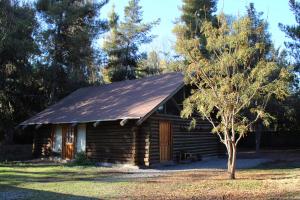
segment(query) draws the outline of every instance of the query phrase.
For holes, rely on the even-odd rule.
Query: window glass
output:
[[[53,147],[53,151],[56,152],[61,152],[62,146],[62,128],[59,126],[58,125],[55,129],[54,143]]]
[[[74,141],[74,127],[68,127],[66,133],[66,143],[73,143]]]
[[[77,144],[77,152],[85,152],[86,150],[86,125],[84,124],[80,124],[77,129],[77,140],[76,138]]]

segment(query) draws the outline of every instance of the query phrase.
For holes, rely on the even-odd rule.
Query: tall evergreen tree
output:
[[[289,0],[289,3],[291,11],[294,13],[296,22],[298,24],[294,25],[284,25],[280,23],[279,26],[281,29],[281,30],[285,32],[287,37],[291,40],[287,42],[285,42],[285,46],[289,49],[291,55],[293,56],[295,65],[295,69],[299,72],[300,72],[300,2],[299,2],[295,0]]]
[[[216,17],[214,14],[217,10],[217,0],[183,0],[183,4],[181,8],[182,14],[180,18],[180,21],[184,23],[184,24],[187,28],[187,37],[199,37],[199,38],[203,37],[201,31],[201,26],[204,21],[211,21],[216,22]]]
[[[122,67],[122,63],[125,58],[125,55],[121,45],[121,38],[119,32],[119,16],[115,11],[115,5],[113,5],[111,10],[108,15],[108,19],[110,31],[108,35],[105,38],[103,46],[103,50],[107,55],[106,63],[105,64],[105,68],[102,69],[102,73],[104,81],[106,82],[110,82],[122,76],[123,71]]]
[[[281,120],[285,126],[285,129],[290,130],[300,130],[300,106],[299,108],[300,102],[300,80],[299,76],[300,70],[300,2],[295,0],[289,0],[289,4],[291,10],[295,16],[296,24],[294,25],[284,25],[280,23],[279,26],[285,33],[289,40],[285,42],[285,46],[289,54],[293,59],[289,62],[293,64],[295,74],[293,87],[293,93],[288,99],[284,106],[280,106],[281,110],[284,110],[285,117]]]
[[[36,5],[39,16],[42,20],[39,37],[39,41],[42,47],[43,55],[43,60],[40,61],[45,67],[48,73],[46,90],[49,101],[48,103],[51,104],[69,92],[83,85],[97,81],[99,70],[95,64],[94,50],[92,46],[93,39],[100,33],[103,33],[106,29],[106,22],[99,19],[99,9],[108,2],[106,0],[99,3],[92,3],[91,1],[79,0],[62,0],[58,1],[54,0],[38,0]]]
[[[247,16],[249,19],[251,24],[250,25],[250,33],[248,38],[249,42],[249,45],[251,45],[251,47],[255,47],[255,45],[259,45],[262,47],[260,51],[255,51],[255,52],[251,57],[249,60],[250,61],[249,66],[255,66],[258,62],[259,60],[263,59],[272,60],[274,56],[272,54],[274,48],[268,31],[268,23],[263,19],[262,18],[263,12],[257,12],[254,6],[254,3],[250,3],[246,8],[247,12]],[[260,148],[260,143],[263,126],[261,120],[258,120],[253,127],[254,127],[256,138],[255,142],[256,144],[256,152],[258,152]],[[276,101],[276,98],[271,100]]]
[[[0,140],[5,137],[6,141],[12,140],[11,139],[13,128],[31,112],[34,100],[34,96],[35,82],[32,73],[32,67],[29,60],[37,51],[37,48],[33,39],[32,35],[36,27],[35,14],[33,9],[28,5],[24,4],[20,6],[17,1],[3,0],[0,3],[0,24],[1,22],[0,31]]]
[[[151,75],[156,75],[162,73],[161,60],[159,55],[156,51],[152,51],[147,54],[147,58],[143,59],[138,63],[137,76],[139,77],[143,77]]]
[[[263,19],[262,18],[263,12],[257,12],[257,11],[254,6],[254,3],[250,3],[249,6],[246,7],[247,11],[247,16],[250,20],[251,24],[251,33],[248,39],[249,39],[249,44],[253,46],[256,45],[260,44],[264,46],[264,48],[255,55],[252,57],[254,63],[256,62],[263,57],[268,59],[272,59],[272,49],[274,48],[272,43],[270,34],[268,31],[268,23]]]
[[[159,23],[159,20],[154,21],[149,23],[143,23],[142,16],[142,8],[139,4],[139,0],[129,0],[128,4],[124,10],[124,21],[118,22],[116,15],[113,10],[109,20],[115,24],[110,26],[112,29],[110,35],[105,39],[104,43],[103,48],[106,53],[108,57],[107,65],[105,66],[105,70],[108,77],[109,81],[118,81],[128,79],[136,79],[136,69],[138,65],[138,61],[145,55],[144,53],[139,51],[139,47],[144,44],[150,43],[154,37],[149,33],[153,27]]]
[[[205,49],[206,43],[206,38],[201,30],[202,26],[202,24],[206,21],[211,21],[216,27],[217,23],[217,22],[215,14],[214,14],[217,10],[217,4],[218,0],[183,0],[183,4],[181,8],[182,15],[181,16],[177,24],[174,29],[175,35],[176,33],[177,38],[181,38],[182,34],[186,39],[195,38],[199,39],[200,43],[200,48],[203,53],[208,56]],[[175,44],[178,45],[178,43]]]

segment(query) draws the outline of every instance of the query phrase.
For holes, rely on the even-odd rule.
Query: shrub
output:
[[[75,154],[75,158],[73,164],[78,165],[90,165],[94,164],[93,162],[88,159],[85,153],[86,152],[79,152]]]

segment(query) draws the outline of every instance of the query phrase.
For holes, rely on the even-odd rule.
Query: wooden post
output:
[[[97,121],[92,125],[95,127],[97,127],[100,123],[102,121]]]
[[[120,125],[123,126],[127,123],[129,119],[127,118],[125,119],[124,119],[120,121]]]
[[[36,130],[40,128],[42,125],[43,124],[37,124],[35,128]]]

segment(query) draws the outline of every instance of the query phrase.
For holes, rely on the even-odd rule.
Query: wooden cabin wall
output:
[[[138,131],[136,135],[137,141],[136,139],[137,149],[137,153],[136,164],[140,166],[149,166],[150,162],[149,160],[150,152],[149,146],[150,144],[150,125],[148,122],[144,122],[138,129]]]
[[[150,138],[150,164],[156,164],[160,162],[159,142],[159,120],[165,120],[170,121],[172,125],[172,137],[173,142],[172,147],[172,157],[174,161],[178,161],[180,153],[192,153],[198,157],[198,158],[202,158],[212,156],[216,156],[220,154],[221,144],[216,136],[211,133],[211,125],[206,121],[200,121],[196,128],[190,131],[188,129],[190,120],[183,119],[178,116],[158,114],[153,114],[147,121],[150,125],[150,129],[151,133]]]
[[[51,126],[42,126],[42,127],[36,130],[34,130],[34,134],[33,149],[33,155],[36,157],[46,157],[51,155],[52,151],[52,146],[51,148],[52,142],[52,130],[53,130]]]
[[[139,131],[144,129],[141,127],[136,127],[133,122],[129,123],[129,121],[125,126],[121,126],[119,121],[114,122],[105,122],[101,123],[95,128],[92,124],[87,124],[86,135],[86,151],[87,157],[94,161],[98,162],[119,163],[123,163],[145,165],[145,158],[146,150],[145,146],[146,140],[145,131]]]

